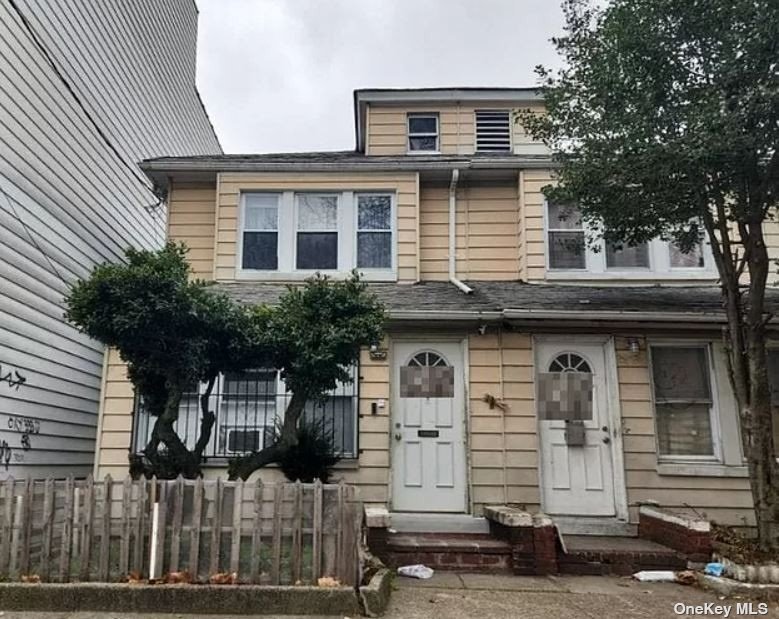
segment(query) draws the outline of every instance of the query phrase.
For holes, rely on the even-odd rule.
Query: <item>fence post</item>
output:
[[[174,501],[173,514],[171,526],[171,543],[169,571],[174,572],[179,570],[179,560],[182,528],[184,493],[184,479],[180,474],[176,480],[174,490],[175,490]]]
[[[272,584],[278,585],[280,581],[281,549],[282,527],[283,523],[282,518],[284,484],[278,481],[275,486],[274,495],[274,508],[272,538],[272,553],[271,576]]]
[[[122,489],[122,498],[121,533],[120,541],[118,575],[121,578],[128,576],[129,568],[130,532],[132,481],[128,474],[123,480]]]
[[[103,492],[102,496],[103,502],[102,520],[101,527],[101,538],[100,553],[98,565],[98,577],[101,582],[107,582],[109,578],[110,558],[110,540],[111,518],[111,506],[113,486],[113,481],[109,473],[103,479]]]
[[[91,555],[91,549],[93,533],[94,501],[94,480],[91,474],[87,478],[84,496],[84,507],[85,511],[84,520],[82,527],[82,540],[81,538],[82,550],[80,556],[80,564],[79,577],[81,581],[89,581],[89,567]]]
[[[315,585],[321,574],[322,544],[323,497],[322,483],[320,479],[315,479],[313,490],[313,515],[312,538],[312,579]]]
[[[14,489],[14,478],[9,476],[6,480],[5,485],[5,497],[3,515],[2,529],[0,532],[2,539],[0,539],[0,576],[9,577],[9,573],[11,546],[11,539],[13,532],[15,510],[14,509],[15,500]]]
[[[63,532],[61,542],[60,553],[59,582],[69,582],[70,578],[70,567],[73,544],[72,536],[73,532],[74,491],[74,480],[71,475],[65,482],[65,488],[63,524]]]
[[[302,564],[302,530],[303,526],[302,495],[302,486],[300,480],[297,480],[294,485],[293,511],[292,522],[292,539],[291,562],[291,575],[292,585],[301,580]]]
[[[30,552],[33,514],[34,490],[34,483],[33,479],[28,477],[25,481],[23,497],[19,497],[22,501],[21,530],[21,555],[19,567],[20,574],[25,575],[29,573],[30,567]]]
[[[134,536],[133,563],[134,571],[139,574],[143,573],[144,564],[143,559],[145,544],[144,544],[146,520],[147,498],[147,480],[143,478],[137,480],[138,494]]]
[[[223,501],[223,485],[221,479],[217,477],[215,489],[215,497],[214,512],[212,522],[210,553],[210,576],[219,572],[219,559],[221,552],[222,505]]]
[[[50,565],[53,528],[55,491],[54,493],[54,482],[52,478],[47,478],[44,483],[44,493],[42,531],[41,560],[41,571],[40,575],[43,581],[48,582],[50,579]]]
[[[199,476],[196,481],[193,496],[193,501],[192,524],[190,532],[189,570],[194,581],[198,581],[199,567],[200,532],[202,521],[203,491],[203,479]]]
[[[231,538],[230,572],[238,573],[240,566],[240,549],[242,529],[242,514],[243,494],[244,484],[243,480],[237,480],[234,486],[233,516]]]
[[[257,584],[259,583],[261,552],[263,493],[263,484],[260,478],[256,484],[254,498],[254,516],[252,532],[251,557],[250,560],[250,578],[252,583]]]

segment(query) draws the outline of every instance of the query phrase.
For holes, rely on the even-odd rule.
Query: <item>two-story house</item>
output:
[[[193,272],[243,302],[274,302],[286,283],[298,281],[318,271],[338,277],[358,268],[387,305],[390,321],[386,342],[363,352],[353,385],[342,386],[318,410],[333,428],[343,478],[359,486],[365,502],[387,505],[393,512],[478,515],[485,504],[516,503],[554,515],[564,530],[625,531],[635,527],[638,503],[651,500],[672,508],[692,508],[720,521],[737,524],[751,518],[749,488],[720,334],[723,322],[714,266],[705,245],[688,254],[661,240],[636,247],[605,246],[594,252],[574,209],[546,202],[541,188],[553,181],[554,168],[545,146],[531,140],[513,118],[518,108],[544,109],[535,89],[439,88],[355,91],[355,151],[156,158],[142,163],[147,175],[170,190],[168,237],[188,244]],[[283,407],[284,389],[273,369],[224,376],[214,403],[220,417],[209,450],[208,475],[223,474],[227,456],[262,446],[266,430]],[[111,354],[104,379],[96,475],[125,473],[128,451],[142,448],[151,426],[141,410],[133,417],[134,394],[116,355]],[[184,403],[179,429],[189,440],[198,415],[195,405]],[[271,467],[260,474],[271,477],[279,473]]]

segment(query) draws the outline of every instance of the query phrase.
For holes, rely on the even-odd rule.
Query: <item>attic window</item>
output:
[[[476,152],[507,152],[511,151],[511,133],[510,112],[507,110],[476,110],[475,114],[476,124]]]
[[[439,152],[439,138],[438,115],[434,113],[416,113],[408,115],[408,152]]]

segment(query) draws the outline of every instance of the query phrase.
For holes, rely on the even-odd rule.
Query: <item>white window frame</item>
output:
[[[397,254],[395,206],[395,201],[394,196],[386,192],[366,191],[354,191],[353,225],[354,229],[354,243],[353,247],[355,268],[359,268],[360,272],[366,274],[387,272],[387,268],[377,268],[357,267],[358,251],[358,237],[360,232],[377,232],[390,234],[391,254],[391,259],[390,270],[395,271],[396,269]],[[362,231],[359,227],[359,197],[372,197],[389,196],[390,198],[390,230],[385,230],[367,229]]]
[[[721,390],[723,386],[719,384],[717,369],[714,362],[714,352],[711,342],[699,340],[653,340],[647,341],[647,364],[650,386],[655,446],[655,451],[658,465],[669,464],[692,464],[696,465],[707,464],[721,465],[725,463],[721,419]],[[657,401],[655,393],[652,348],[703,348],[705,352],[710,391],[712,400],[709,411],[712,440],[712,455],[676,455],[660,454],[657,427]]]
[[[397,193],[394,188],[385,190],[372,189],[367,191],[355,190],[344,190],[340,191],[309,189],[299,191],[274,189],[241,192],[238,210],[235,269],[237,280],[298,281],[309,277],[318,272],[337,278],[347,278],[357,266],[357,195],[389,195],[391,205],[391,267],[386,269],[378,268],[359,268],[367,281],[396,281],[398,268],[397,207]],[[296,269],[298,212],[296,198],[297,194],[326,195],[336,195],[338,199],[337,233],[338,237],[338,260],[336,269]],[[278,270],[243,269],[243,243],[246,202],[246,194],[266,193],[279,195],[277,227],[278,242]]]
[[[406,116],[407,154],[414,155],[423,154],[440,154],[440,117],[438,112],[409,112]],[[411,133],[410,122],[411,118],[433,118],[436,123],[436,129],[435,133],[425,132],[427,133]],[[411,150],[411,137],[435,137],[435,148],[430,150]]]
[[[581,280],[585,279],[598,280],[602,279],[621,280],[704,280],[713,281],[718,277],[710,245],[706,239],[702,243],[704,266],[691,268],[672,267],[670,263],[670,242],[659,239],[648,241],[649,267],[609,268],[606,264],[606,241],[600,238],[593,247],[590,241],[597,233],[585,223],[582,224],[585,238],[585,269],[564,269],[550,267],[549,242],[549,233],[558,229],[550,229],[548,202],[545,198],[543,205],[544,248],[546,280]]]
[[[344,270],[342,244],[342,228],[341,221],[343,217],[343,194],[338,192],[308,191],[300,191],[294,192],[293,199],[293,221],[294,235],[292,249],[293,259],[292,270],[296,272],[312,275],[316,272],[327,273],[332,273]],[[300,232],[307,233],[336,233],[336,263],[337,265],[335,269],[298,269],[297,262],[298,237]],[[329,229],[310,229],[301,231],[298,226],[299,224],[299,216],[298,197],[302,195],[313,197],[336,197],[336,226],[335,230]]]

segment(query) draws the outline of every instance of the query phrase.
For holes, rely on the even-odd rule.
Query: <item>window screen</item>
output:
[[[242,263],[242,269],[267,270],[276,270],[278,266],[278,194],[246,194],[244,200]]]
[[[408,150],[411,152],[422,152],[427,151],[436,152],[439,148],[438,143],[439,139],[438,130],[438,114],[433,114],[410,114],[408,117]]]
[[[363,268],[388,269],[392,267],[392,199],[390,195],[357,195],[358,218],[357,233],[357,268]]]
[[[310,194],[297,194],[297,243],[296,268],[308,270],[335,270],[338,266],[338,197],[334,195]]]
[[[548,238],[549,268],[554,269],[582,269],[586,268],[585,243],[585,236],[580,213],[576,205],[549,203],[547,211],[548,219]]]
[[[708,348],[704,346],[653,346],[651,350],[658,448],[660,455],[673,456],[714,456],[711,416],[713,403],[708,361]]]

